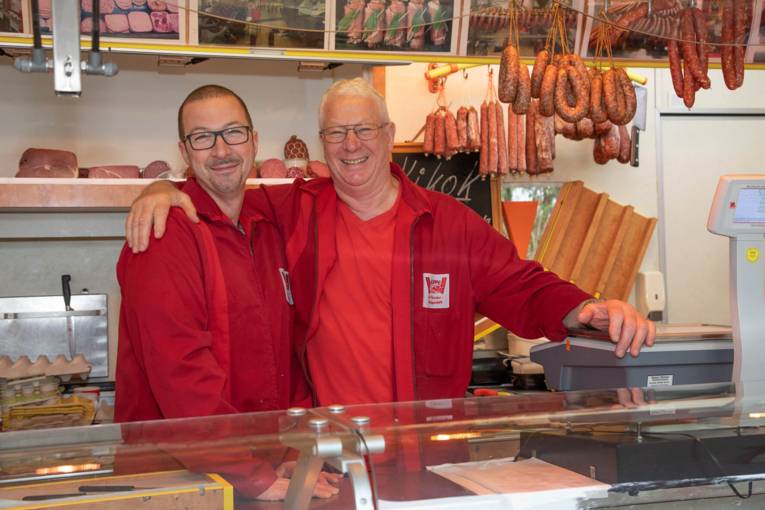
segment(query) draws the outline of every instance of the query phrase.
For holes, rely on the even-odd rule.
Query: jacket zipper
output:
[[[312,309],[311,314],[308,318],[307,328],[303,344],[301,348],[300,360],[305,378],[311,393],[312,403],[315,408],[319,405],[315,387],[311,378],[307,360],[307,354],[308,330],[313,319],[313,314],[317,312],[312,302]],[[314,295],[311,300],[315,299],[315,295],[318,290],[318,270],[319,266],[318,257],[319,252],[318,247],[318,238],[317,211],[316,200],[314,200],[312,206],[312,210],[314,237],[314,248],[315,252],[314,261]]]
[[[418,399],[417,383],[416,376],[415,332],[415,308],[414,287],[415,283],[414,252],[414,234],[415,228],[420,219],[420,215],[418,215],[413,222],[410,231],[410,345],[412,362],[411,366],[413,391],[414,391],[414,398]]]

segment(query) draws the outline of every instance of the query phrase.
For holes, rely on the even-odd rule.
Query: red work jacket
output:
[[[391,172],[401,183],[401,203],[396,221],[392,266],[393,341],[395,398],[399,401],[463,397],[471,377],[475,311],[484,314],[522,337],[533,338],[544,336],[553,340],[562,340],[567,334],[562,322],[567,313],[591,296],[532,261],[520,259],[512,242],[501,235],[474,212],[447,195],[423,189],[410,181],[396,164],[391,163]],[[280,212],[274,219],[283,230],[296,310],[295,325],[296,350],[305,370],[306,344],[316,331],[320,311],[318,307],[324,282],[335,261],[336,194],[331,179],[318,178],[310,181],[296,180],[293,185],[262,188],[274,210]]]
[[[256,212],[257,200],[264,197],[249,192],[236,227],[194,179],[189,179],[182,189],[191,196],[201,220],[200,224],[192,223],[179,208],[171,210],[166,234],[159,240],[152,239],[148,251],[135,255],[125,246],[118,262],[117,273],[122,292],[117,368],[115,421],[130,421],[262,411],[287,408],[291,402],[291,387],[301,387],[302,372],[291,345],[293,311],[280,273],[286,266],[282,240],[275,225]]]

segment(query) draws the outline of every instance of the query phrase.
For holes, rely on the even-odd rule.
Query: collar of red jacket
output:
[[[199,215],[210,221],[218,221],[230,224],[231,220],[222,211],[215,201],[194,177],[189,177],[181,190],[189,195]],[[239,219],[239,223],[244,226],[248,226],[254,221],[258,221],[265,218],[252,208],[249,204],[245,194],[245,197]]]
[[[407,204],[417,216],[426,213],[432,213],[430,202],[424,189],[411,182],[399,166],[395,162],[390,162],[390,171],[401,183],[402,202]],[[323,191],[330,189],[335,191],[330,178],[315,178],[307,182],[301,187],[301,191],[317,196]]]

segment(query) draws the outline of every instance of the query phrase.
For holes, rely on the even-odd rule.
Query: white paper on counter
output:
[[[493,460],[441,465],[428,467],[429,470],[457,484],[478,495],[502,495],[506,502],[506,508],[517,510],[561,510],[567,508],[576,508],[578,500],[586,498],[606,498],[610,486],[566,469],[556,466],[535,458],[514,462],[513,458],[493,459]]]

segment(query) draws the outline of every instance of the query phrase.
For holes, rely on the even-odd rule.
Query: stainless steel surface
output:
[[[80,43],[80,0],[57,0],[52,3],[53,25],[54,83],[54,89],[57,95],[68,95],[79,96],[81,92]]]
[[[68,311],[34,312],[14,312],[2,313],[0,320],[17,319],[29,319],[52,318],[62,318],[79,316],[84,317],[105,315],[106,311],[104,310],[72,310]]]
[[[67,321],[72,321],[72,347],[74,354],[82,353],[92,366],[90,377],[106,377],[108,373],[108,345],[107,296],[103,294],[83,294],[71,296],[71,307],[78,311],[89,311],[89,315],[56,315],[64,310],[64,304],[61,296],[8,297],[0,299],[0,315],[5,319],[0,321],[0,353],[7,355],[14,359],[26,354],[32,361],[41,355],[47,355],[51,360],[61,353],[71,360]],[[39,314],[45,317],[32,317],[26,314]],[[20,318],[8,318],[15,315]],[[53,317],[47,314],[53,312]]]

